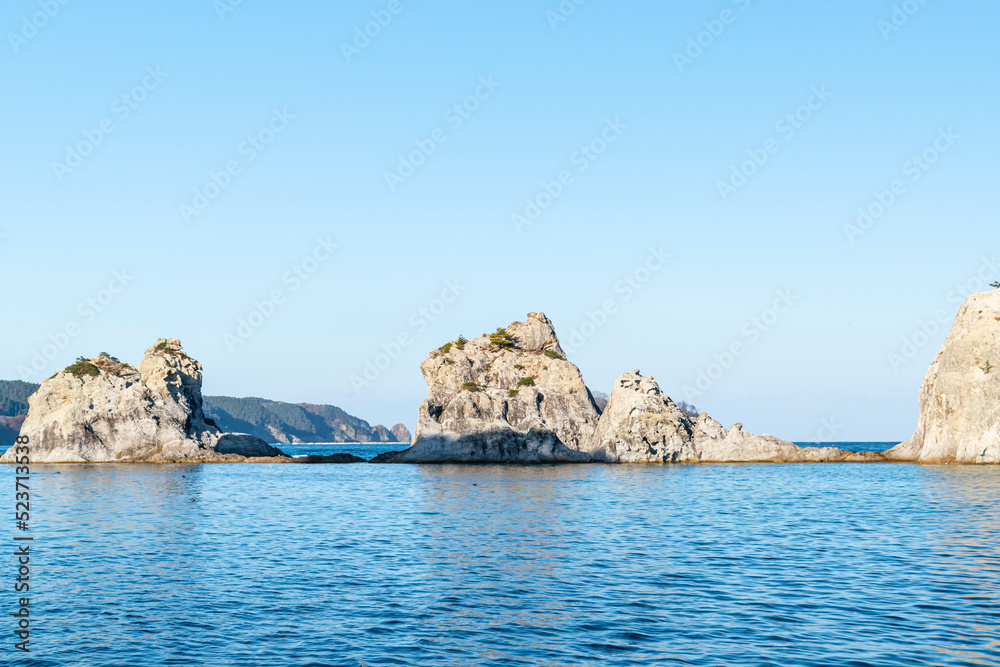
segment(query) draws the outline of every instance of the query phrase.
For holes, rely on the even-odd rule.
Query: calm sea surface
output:
[[[14,656],[15,560],[9,547],[0,561],[0,665],[190,665],[1000,665],[1000,467],[919,466],[906,464],[582,465],[523,467],[480,466],[220,464],[191,466],[108,465],[32,467],[31,658]],[[13,468],[0,466],[8,543],[13,532]],[[367,456],[390,447],[286,447],[290,454],[348,449]]]

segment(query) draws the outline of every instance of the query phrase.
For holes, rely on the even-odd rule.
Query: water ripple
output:
[[[130,665],[642,665],[1000,665],[1000,468],[854,464],[506,467],[492,466],[296,466],[263,464],[184,466],[39,466],[33,474],[32,657],[12,664],[109,666]],[[12,488],[13,469],[2,467],[0,483]]]

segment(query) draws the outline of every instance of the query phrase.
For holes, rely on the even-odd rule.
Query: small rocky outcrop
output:
[[[801,448],[790,442],[768,435],[757,435],[744,431],[738,422],[729,430],[703,412],[694,420],[663,393],[653,377],[645,377],[635,370],[623,374],[616,379],[606,407],[602,414],[592,441],[586,450],[596,461],[623,463],[666,462],[723,462],[856,460],[854,453],[834,448]]]
[[[148,349],[142,361],[135,367],[109,356],[80,359],[73,365],[44,381],[29,399],[29,409],[20,433],[30,438],[32,462],[182,462],[239,460],[245,457],[281,457],[283,453],[258,438],[246,434],[224,433],[203,413],[201,364],[184,353],[178,339],[159,339],[156,345]],[[13,450],[8,450],[0,460],[7,463],[13,460]]]
[[[420,366],[429,391],[420,408],[412,446],[407,450],[379,455],[375,462],[513,462],[524,463],[589,461],[591,457],[580,450],[588,444],[598,421],[598,411],[577,367],[566,359],[550,320],[543,313],[529,313],[527,320],[470,340],[459,338],[434,351]]]
[[[970,295],[962,305],[953,325],[940,350],[928,369],[919,394],[919,413],[916,431],[911,438],[886,452],[888,459],[932,463],[1000,463],[1000,289]]]
[[[403,423],[396,423],[390,430],[394,437],[396,442],[403,443],[408,443],[412,442],[412,435],[408,428]]]

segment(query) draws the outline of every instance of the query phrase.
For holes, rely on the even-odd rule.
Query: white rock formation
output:
[[[29,411],[20,433],[30,438],[31,462],[126,462],[211,461],[238,460],[244,457],[282,456],[281,452],[258,438],[244,434],[222,433],[202,412],[201,364],[186,355],[177,339],[159,339],[136,368],[106,356],[83,360],[43,382],[29,400]],[[12,447],[0,458],[0,462],[12,462]]]
[[[566,360],[550,320],[541,313],[529,313],[526,322],[514,322],[504,330],[467,341],[453,341],[433,352],[420,366],[428,387],[428,395],[421,405],[412,446],[406,450],[376,457],[379,462],[524,462],[588,461],[590,457],[579,450],[588,444],[600,417],[578,368]]]
[[[685,462],[698,461],[698,455],[693,446],[694,424],[661,390],[652,377],[642,377],[637,370],[621,374],[616,380],[591,442],[585,449],[596,461],[630,463],[655,461],[672,462]]]
[[[665,395],[652,377],[644,377],[636,370],[623,374],[617,378],[590,445],[584,449],[597,461],[629,463],[650,462],[707,462],[844,460],[853,454],[834,448],[803,448],[770,435],[756,435],[742,430],[742,423],[727,429],[703,412],[695,421],[685,414]]]
[[[962,305],[954,323],[940,350],[927,371],[919,396],[919,416],[915,435],[887,452],[885,457],[896,460],[911,460],[929,463],[1000,463],[1000,289],[971,294]]]

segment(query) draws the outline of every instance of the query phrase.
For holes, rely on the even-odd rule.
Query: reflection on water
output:
[[[37,466],[33,471],[32,663],[40,665],[403,665],[905,665],[1000,664],[1000,467],[835,464],[515,467],[465,466],[219,464],[196,466]],[[13,468],[0,467],[0,486],[13,488]]]

